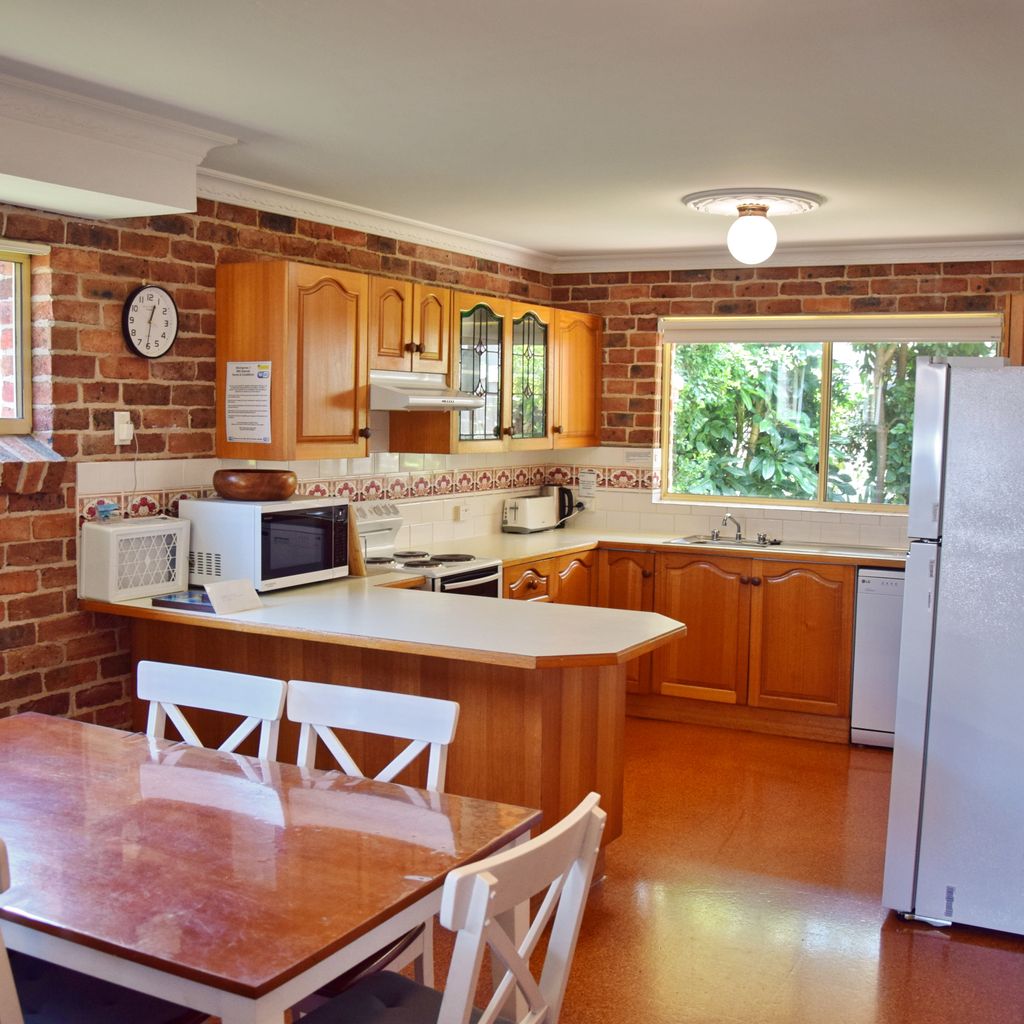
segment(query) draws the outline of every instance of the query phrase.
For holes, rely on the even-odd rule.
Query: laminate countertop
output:
[[[382,584],[390,578],[379,576],[366,579],[345,579],[262,594],[263,608],[226,615],[153,608],[149,598],[114,603],[84,599],[79,602],[83,610],[199,627],[297,639],[522,668],[547,668],[623,664],[685,633],[685,625],[661,614],[583,606],[539,604],[424,591],[390,589]]]

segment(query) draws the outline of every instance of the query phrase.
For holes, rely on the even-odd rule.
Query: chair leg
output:
[[[433,933],[434,919],[430,918],[425,925],[422,937],[422,954],[413,962],[414,978],[418,983],[434,988],[434,948]]]

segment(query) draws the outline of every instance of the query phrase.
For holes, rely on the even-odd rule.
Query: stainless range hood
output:
[[[484,399],[448,387],[443,374],[372,370],[369,374],[371,410],[400,411],[455,411],[476,409],[483,406]]]

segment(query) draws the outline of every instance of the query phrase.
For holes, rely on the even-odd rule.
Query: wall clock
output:
[[[166,289],[153,285],[144,285],[135,289],[126,299],[122,316],[123,334],[130,349],[145,358],[157,358],[169,351],[176,337],[178,329],[178,312],[172,297]]]

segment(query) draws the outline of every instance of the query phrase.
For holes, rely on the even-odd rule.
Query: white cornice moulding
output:
[[[200,167],[197,176],[197,190],[200,197],[386,237],[434,248],[453,251],[500,263],[549,273],[554,257],[548,254],[345,203]]]
[[[0,176],[0,201],[84,217],[123,217],[195,210],[195,170],[213,147],[236,143],[235,138],[7,76],[0,74],[0,135],[4,140],[3,172]]]
[[[327,224],[455,252],[551,274],[654,270],[747,269],[730,258],[723,241],[722,247],[645,253],[632,252],[560,256],[512,245],[381,212],[200,167],[196,184],[200,197]],[[773,257],[760,266],[790,267],[960,261],[1024,260],[1024,239],[985,242],[956,240],[914,243],[840,244],[833,246],[779,247]]]

